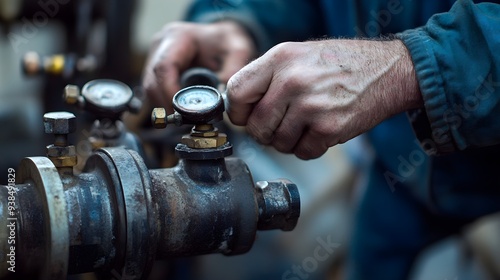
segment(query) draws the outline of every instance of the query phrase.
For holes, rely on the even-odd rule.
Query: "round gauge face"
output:
[[[201,86],[194,86],[185,89],[176,94],[173,101],[176,108],[181,113],[186,112],[190,113],[198,112],[202,113],[217,108],[222,101],[220,94],[213,89],[209,87]]]
[[[126,85],[120,82],[112,80],[95,80],[86,84],[82,90],[82,94],[86,100],[100,107],[112,108],[114,107],[125,106],[130,100],[133,96],[131,89]]]

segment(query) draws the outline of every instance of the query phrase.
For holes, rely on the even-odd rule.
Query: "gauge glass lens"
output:
[[[184,91],[178,94],[175,99],[177,107],[182,110],[189,111],[204,111],[209,110],[216,107],[219,101],[219,97],[217,93],[210,90],[204,89],[195,88]]]
[[[97,105],[105,107],[114,107],[126,105],[132,97],[132,93],[130,89],[125,85],[118,82],[110,81],[98,81],[88,86],[84,95],[87,100]]]

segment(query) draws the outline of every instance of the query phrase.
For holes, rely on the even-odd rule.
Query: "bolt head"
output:
[[[45,133],[50,134],[67,134],[72,133],[76,131],[76,118],[74,114],[67,112],[53,112],[49,113],[45,113],[43,118],[44,124]]]
[[[154,128],[159,129],[165,128],[167,125],[167,113],[165,109],[166,108],[154,108],[152,112],[151,119]]]
[[[80,94],[80,90],[78,86],[74,85],[67,85],[64,89],[63,97],[64,101],[68,104],[76,104],[78,101]]]

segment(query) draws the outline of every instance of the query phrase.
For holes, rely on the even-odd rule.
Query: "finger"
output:
[[[251,55],[248,50],[240,49],[242,50],[236,50],[230,51],[226,55],[223,63],[222,68],[218,73],[219,78],[222,83],[227,83],[230,78],[236,73],[240,70],[250,61]]]
[[[323,136],[313,132],[313,131],[309,129],[305,131],[305,132],[300,139],[298,143],[295,147],[293,151],[296,156],[301,159],[305,160],[314,159],[319,157],[323,155],[328,150],[329,146]]]
[[[286,94],[283,94],[283,88],[280,82],[273,79],[266,93],[254,107],[248,119],[246,128],[248,133],[256,139],[259,143],[267,145],[272,143],[277,128],[281,125],[283,120],[286,115],[290,116],[290,112],[286,112],[289,108],[289,100],[285,99]]]
[[[148,66],[146,66],[144,70],[142,81],[142,85],[145,92],[153,104],[160,106],[166,106],[167,102],[167,100],[166,95],[161,94],[158,84],[156,81],[156,77],[152,67]]]
[[[287,111],[287,104],[279,101],[275,96],[277,96],[268,91],[264,97],[255,105],[248,119],[246,127],[247,133],[260,143],[267,145],[273,141],[275,131],[280,125]]]
[[[225,83],[238,71],[246,65],[256,54],[256,48],[253,40],[244,27],[240,26],[237,22],[228,21],[224,22],[219,22],[217,28],[224,30],[226,34],[226,38],[223,50],[222,49],[223,56],[221,68],[219,70],[218,74],[221,81]]]
[[[237,125],[244,125],[246,124],[254,106],[266,93],[273,77],[273,71],[263,56],[246,66],[230,78],[227,86],[228,110],[228,114],[232,122]]]
[[[306,126],[303,118],[297,117],[297,113],[293,112],[293,107],[289,107],[281,123],[274,133],[274,137],[271,144],[277,150],[283,153],[292,153],[294,148],[297,144],[305,130]]]

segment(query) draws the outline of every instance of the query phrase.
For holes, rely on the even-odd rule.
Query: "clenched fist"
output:
[[[317,158],[326,152],[329,147],[342,143],[370,129],[388,117],[407,110],[423,106],[422,100],[412,62],[405,46],[400,40],[384,41],[354,40],[325,40],[299,43],[283,43],[273,48],[261,57],[239,71],[229,80],[227,91],[229,104],[228,113],[232,122],[238,125],[246,125],[247,132],[261,143],[274,146],[278,151],[294,154],[301,159]]]

